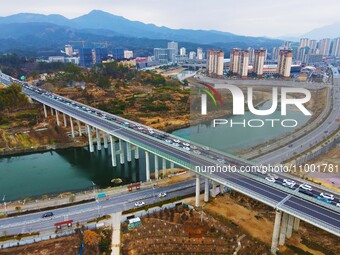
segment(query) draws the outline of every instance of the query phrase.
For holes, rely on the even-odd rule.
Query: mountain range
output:
[[[45,52],[53,51],[53,49],[61,48],[70,41],[84,40],[89,43],[92,42],[105,41],[109,43],[111,47],[115,47],[120,46],[132,49],[139,49],[141,55],[152,52],[153,47],[166,47],[166,42],[172,40],[180,42],[180,47],[186,47],[190,50],[201,46],[204,49],[218,47],[223,50],[229,51],[230,48],[235,47],[245,48],[248,47],[272,47],[281,45],[283,41],[276,39],[272,39],[264,37],[258,37],[242,36],[226,32],[210,30],[172,29],[164,26],[160,27],[153,24],[147,24],[137,21],[132,21],[122,17],[98,10],[94,10],[87,14],[73,19],[72,20],[57,14],[47,15],[27,13],[22,13],[0,18],[0,48],[3,52],[15,49],[36,51]],[[143,54],[143,46],[145,50]]]

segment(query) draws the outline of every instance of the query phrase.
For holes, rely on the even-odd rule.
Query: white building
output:
[[[254,62],[253,68],[253,72],[259,77],[261,77],[263,75],[263,71],[265,60],[265,50],[261,49],[259,50],[255,50],[254,53],[254,59],[253,64]]]
[[[340,37],[333,40],[332,52],[332,55],[339,58],[340,56]]]
[[[73,55],[73,49],[71,45],[65,45],[65,54],[68,56],[72,57]]]
[[[50,63],[55,62],[60,62],[64,63],[65,61],[65,57],[63,56],[51,56],[48,58],[48,62]]]
[[[186,48],[182,47],[180,49],[180,56],[185,56],[186,54]]]
[[[196,58],[196,52],[194,51],[190,51],[189,54],[189,59],[193,60],[194,59]]]
[[[320,54],[324,56],[328,56],[330,52],[331,39],[330,38],[327,38],[323,39],[319,41],[319,45],[318,49],[320,50]]]
[[[220,50],[208,50],[207,61],[207,66],[208,74],[214,76],[221,76],[223,75],[224,63],[224,52]]]
[[[128,50],[124,50],[124,57],[125,59],[129,59],[133,58],[133,51]]]
[[[277,69],[277,73],[282,76],[286,78],[290,77],[290,72],[291,68],[292,60],[293,53],[292,50],[285,50],[281,49],[279,52]]]
[[[203,52],[202,48],[197,48],[197,56],[196,54],[197,60],[203,60]]]

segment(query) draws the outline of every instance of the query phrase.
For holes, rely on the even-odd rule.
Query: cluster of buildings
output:
[[[222,76],[228,65],[229,67],[229,71],[233,74],[238,76],[242,78],[248,78],[248,73],[252,73],[258,77],[262,77],[264,74],[268,74],[268,69],[271,75],[272,74],[276,73],[280,76],[287,78],[290,77],[290,73],[292,64],[292,57],[293,55],[292,50],[280,49],[277,64],[274,73],[273,72],[272,68],[265,65],[267,51],[264,49],[255,49],[252,53],[248,50],[242,50],[238,48],[233,48],[230,53],[230,60],[224,61],[224,51],[209,50],[207,60],[207,71],[210,76]]]
[[[103,46],[99,43],[101,46],[92,48],[88,47],[84,47],[84,40],[82,47],[78,49],[73,49],[72,45],[65,45],[65,49],[62,56],[55,56],[49,57],[49,62],[58,62],[71,63],[86,67],[92,67],[94,64],[113,61],[118,61],[125,65],[136,67],[139,69],[150,68],[161,65],[178,64],[193,64],[199,66],[206,66],[209,75],[219,77],[229,72],[229,73],[245,79],[249,74],[253,76],[261,77],[265,75],[275,75],[286,78],[290,77],[292,70],[300,70],[302,65],[316,65],[320,64],[327,58],[340,58],[340,38],[331,39],[327,38],[318,41],[307,38],[301,38],[299,43],[293,43],[289,41],[284,42],[280,47],[273,47],[270,52],[264,48],[255,49],[250,47],[246,49],[234,48],[230,50],[230,59],[225,59],[224,52],[220,50],[209,50],[205,53],[202,48],[198,47],[195,51],[189,51],[184,47],[179,48],[178,42],[168,42],[166,48],[154,48],[153,52],[153,56],[143,57],[134,57],[133,51],[125,49],[121,47],[108,50],[107,45]]]
[[[270,54],[266,49],[262,48],[258,49],[248,48],[244,50],[237,48],[231,49],[230,54],[230,59],[224,59],[224,55],[223,51],[209,50],[207,53],[207,73],[211,76],[221,76],[229,71],[232,74],[242,78],[247,78],[250,73],[253,76],[261,77],[264,75],[276,75],[284,78],[288,78],[291,76],[291,72],[299,71],[301,66],[312,65],[320,65],[326,59],[335,59],[340,58],[340,38],[336,38],[332,40],[328,38],[319,41],[306,38],[301,38],[298,45],[293,45],[293,43],[289,41],[284,42],[282,46],[273,48]]]
[[[325,57],[329,57],[340,58],[340,37],[335,39],[325,38],[320,40],[316,40],[307,38],[301,38],[299,43],[297,47],[293,47],[291,42],[287,42],[282,46],[278,48],[272,48],[271,59],[274,61],[278,59],[278,53],[280,49],[293,49],[294,60],[298,63],[304,63],[309,65],[321,63]]]
[[[190,51],[187,55],[187,50],[183,47],[179,48],[178,46],[178,42],[171,41],[173,42],[168,42],[167,48],[154,48],[154,60],[159,64],[170,64],[188,62],[188,61],[193,62],[198,61],[196,62],[201,62],[205,59],[205,55],[202,48],[197,48],[197,50],[195,51]]]
[[[124,60],[128,60],[133,58],[133,51],[127,50],[123,48],[116,48],[112,49],[109,54],[108,48],[104,46],[91,48],[89,47],[80,47],[79,49],[75,49],[70,45],[65,45],[65,49],[63,56],[53,56],[49,57],[48,62],[54,62],[71,63],[85,67],[92,67],[94,64],[112,60],[119,61]]]

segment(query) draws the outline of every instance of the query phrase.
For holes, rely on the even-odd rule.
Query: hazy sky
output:
[[[334,23],[340,20],[339,9],[340,11],[340,0],[234,0],[14,0],[10,1],[6,0],[0,0],[0,16],[6,16],[22,12],[30,13],[53,14],[60,14],[70,18],[78,17],[89,12],[94,9],[98,9],[130,19],[172,28],[211,29],[225,31],[243,35],[261,36],[263,35],[267,36],[296,35],[303,34],[315,28]]]

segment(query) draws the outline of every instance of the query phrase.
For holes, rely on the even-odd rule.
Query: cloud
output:
[[[328,0],[326,4],[318,1],[306,0],[287,0],[283,1],[263,0],[212,0],[208,1],[204,0],[174,0],[170,1],[148,0],[71,0],[16,0],[3,2],[0,12],[0,16],[6,16],[17,13],[23,12],[27,12],[47,14],[60,14],[69,18],[73,18],[87,13],[94,9],[98,9],[131,19],[153,24],[175,28],[208,29],[227,31],[238,34],[255,36],[264,35],[273,37],[285,34],[303,34],[315,28],[330,24],[340,20],[338,13],[340,6],[340,1],[336,0]]]

